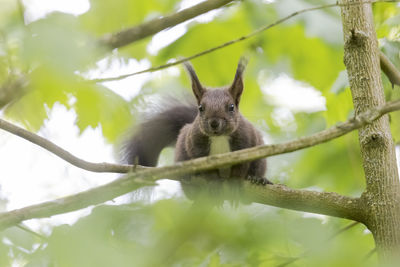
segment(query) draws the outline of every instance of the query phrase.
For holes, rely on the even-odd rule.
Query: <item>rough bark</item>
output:
[[[366,182],[366,189],[361,198],[365,205],[366,218],[364,222],[373,234],[380,258],[385,262],[394,257],[398,258],[400,253],[400,203],[399,199],[400,191],[400,186],[396,162],[395,149],[390,130],[388,116],[386,115],[359,130],[359,140]],[[348,72],[354,107],[356,115],[361,113],[368,109],[385,104],[384,93],[380,73],[378,44],[374,27],[371,4],[359,4],[361,5],[342,6],[341,9],[345,47],[344,61]],[[344,4],[362,2],[359,0],[343,0]]]

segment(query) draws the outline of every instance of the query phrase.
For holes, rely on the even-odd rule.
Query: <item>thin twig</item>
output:
[[[343,232],[344,232],[352,228],[358,224],[360,223],[358,222],[353,222],[348,225],[340,229],[331,235],[326,241],[330,241],[336,237]]]
[[[381,50],[379,53],[380,64],[382,70],[388,78],[392,85],[392,88],[396,85],[400,86],[400,73],[394,65],[386,56]]]
[[[93,79],[87,81],[90,82],[99,83],[120,80],[129,77],[149,72],[154,72],[163,69],[171,67],[207,54],[237,43],[246,40],[255,36],[296,16],[308,12],[327,8],[354,5],[371,3],[388,2],[400,2],[397,0],[384,0],[382,1],[368,1],[361,3],[353,3],[345,5],[339,3],[323,5],[315,7],[305,9],[294,12],[287,16],[277,20],[275,22],[260,28],[247,35],[245,35],[236,39],[226,42],[222,44],[203,51],[188,57],[182,58],[178,60],[168,63],[154,67],[149,68],[139,71],[128,74],[121,75],[113,77]]]
[[[48,238],[45,236],[34,231],[27,227],[22,224],[17,224],[16,227],[22,230],[35,236],[44,241],[48,241]]]

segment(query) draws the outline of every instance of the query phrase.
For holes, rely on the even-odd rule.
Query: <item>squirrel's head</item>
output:
[[[198,117],[200,124],[200,129],[206,136],[214,136],[229,135],[237,129],[239,122],[240,115],[239,110],[239,104],[241,95],[243,91],[243,73],[248,60],[242,58],[239,62],[233,82],[231,85],[224,88],[212,89],[206,89],[200,82],[191,64],[186,62],[185,66],[191,78],[193,92],[197,100],[199,112],[198,113]]]

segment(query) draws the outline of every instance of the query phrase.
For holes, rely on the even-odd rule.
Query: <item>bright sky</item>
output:
[[[0,130],[0,162],[8,162],[2,165],[2,174],[0,178],[1,196],[8,198],[7,210],[19,208],[81,191],[110,181],[119,176],[115,174],[100,174],[88,172],[74,167],[50,153],[26,141]],[[39,134],[66,149],[73,154],[86,160],[96,162],[114,162],[112,146],[106,143],[101,134],[101,129],[87,129],[80,137],[78,129],[74,124],[76,116],[73,110],[67,110],[63,105],[55,105]],[[310,112],[325,110],[325,100],[319,91],[306,84],[298,82],[283,74],[271,80],[265,80],[260,76],[261,87],[266,97],[276,108],[273,113],[277,124],[289,126],[295,131],[294,113],[299,111]],[[26,14],[26,21],[31,21],[41,18],[50,12],[55,10],[79,15],[87,11],[90,7],[88,0],[22,0],[27,7]],[[132,59],[126,64],[116,58],[108,69],[105,59],[97,62],[97,68],[83,75],[92,78],[109,77],[132,72],[149,67],[149,62],[145,60],[138,62]],[[147,80],[151,79],[157,74],[146,74],[104,84],[126,99],[130,99],[138,93],[140,88]],[[186,32],[186,23],[155,35],[147,51],[154,53]],[[70,223],[75,221],[78,215],[87,214],[89,209],[82,211],[56,216],[50,219],[32,220],[27,223],[36,230],[43,222],[51,224]],[[177,183],[172,181],[162,181],[160,186],[153,195],[154,199],[169,197],[177,193],[178,189]],[[211,19],[217,12],[211,12],[197,19],[204,21]],[[181,7],[192,5],[200,1],[185,0]],[[164,71],[179,73],[179,68],[172,68]],[[124,202],[124,198],[120,198],[116,203]]]

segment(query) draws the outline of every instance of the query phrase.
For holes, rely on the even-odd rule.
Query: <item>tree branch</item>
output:
[[[382,51],[380,51],[379,56],[380,62],[380,66],[382,70],[388,78],[391,83],[393,88],[395,84],[400,86],[400,73],[394,65],[386,56]]]
[[[290,152],[325,142],[338,137],[372,122],[386,113],[400,109],[400,100],[391,102],[383,106],[363,113],[349,121],[307,137],[300,138],[290,142],[274,145],[266,145],[224,154],[210,156],[183,162],[179,162],[174,165],[156,168],[140,169],[133,173],[128,174],[112,182],[77,194],[12,211],[0,213],[0,229],[5,228],[29,219],[47,217],[76,210],[107,201],[145,185],[153,185],[157,179],[168,178],[177,180],[179,176],[186,174],[202,171],[253,160],[269,156]],[[291,209],[335,216],[360,221],[364,221],[362,209],[362,203],[359,199],[342,196],[335,193],[326,193],[291,189],[281,185],[255,186],[245,181],[245,191],[250,200],[260,203]],[[35,135],[31,134],[30,141],[36,139]]]
[[[366,189],[362,194],[362,200],[365,205],[365,224],[372,233],[377,247],[382,266],[392,264],[400,261],[400,185],[396,155],[396,150],[391,133],[389,117],[385,116],[360,129],[358,133],[360,149],[366,184]],[[385,104],[385,96],[381,78],[381,70],[378,43],[374,26],[374,18],[371,5],[364,5],[360,6],[343,7],[341,11],[344,41],[344,61],[347,71],[354,108],[356,116],[372,108],[381,106]],[[344,3],[361,3],[362,0],[343,0]]]
[[[300,211],[320,214],[349,219],[361,222],[364,220],[363,205],[359,198],[353,198],[344,196],[331,192],[319,192],[307,190],[298,190],[289,188],[283,185],[269,185],[265,187],[249,183],[245,183],[244,190],[247,198],[252,202],[283,208]]]
[[[130,192],[145,185],[155,185],[150,181],[145,181],[138,176],[146,177],[150,180],[156,180],[166,177],[155,168],[146,170],[146,174],[140,173],[128,174],[108,184],[101,186],[76,194],[11,211],[0,213],[0,230],[10,227],[23,221],[35,218],[42,218],[73,211],[93,205],[99,204]],[[255,185],[247,181],[243,181],[244,189],[248,200],[263,204],[301,211],[311,212],[355,220],[362,220],[362,207],[359,198],[352,198],[343,196],[333,193],[318,192],[303,190],[297,190],[288,188],[282,185],[269,185],[265,186]]]
[[[100,43],[104,44],[112,49],[121,47],[142,39],[168,28],[174,26],[211,10],[219,8],[234,0],[209,0],[200,3],[194,6],[180,11],[170,15],[155,19],[131,28],[126,29],[116,33],[108,34],[104,36],[100,39]]]
[[[330,4],[328,5],[323,5],[316,7],[309,8],[301,10],[294,12],[287,16],[276,21],[275,22],[262,27],[244,36],[238,38],[200,52],[188,57],[182,58],[178,60],[165,64],[159,66],[153,67],[132,73],[113,77],[105,78],[93,79],[89,81],[94,83],[113,81],[122,79],[144,73],[157,71],[163,69],[171,67],[196,58],[205,55],[223,48],[237,43],[246,40],[259,34],[296,16],[300,14],[305,13],[311,11],[337,6],[339,4]]]
[[[205,170],[201,165],[209,165],[207,169],[211,169],[225,165],[231,165],[243,162],[280,154],[291,152],[316,145],[339,137],[372,122],[384,114],[400,109],[400,100],[389,102],[378,108],[372,109],[365,112],[356,117],[351,119],[344,123],[339,124],[329,129],[319,132],[307,137],[299,138],[295,140],[280,144],[258,146],[251,148],[228,153],[193,160],[162,168],[174,168],[188,163],[193,172]],[[42,137],[10,123],[0,118],[0,128],[29,141],[45,149],[75,166],[93,172],[102,172],[123,173],[152,168],[141,166],[123,165],[108,163],[93,163],[78,158],[62,148]],[[196,164],[201,164],[197,169]],[[188,173],[183,171],[181,174]]]
[[[126,173],[133,170],[137,168],[142,169],[146,167],[127,165],[123,165],[108,163],[94,163],[83,160],[73,155],[67,151],[46,139],[34,133],[28,131],[22,128],[12,124],[0,118],[0,128],[11,133],[29,141],[47,150],[68,162],[75,166],[89,171],[96,172],[105,172]]]
[[[280,19],[272,23],[259,28],[251,33],[230,41],[224,43],[214,47],[204,50],[191,56],[179,59],[172,62],[157,66],[148,68],[143,70],[127,74],[116,76],[115,77],[101,78],[88,80],[88,82],[92,82],[96,83],[114,81],[141,74],[149,72],[154,72],[163,69],[171,67],[196,58],[213,52],[226,47],[237,43],[251,38],[263,32],[284,22],[298,15],[312,11],[328,8],[341,6],[345,5],[338,3],[332,4],[322,5],[297,11],[292,13],[287,16]],[[384,0],[382,1],[365,1],[362,3],[396,2],[399,2],[395,0]],[[361,3],[348,3],[347,6],[354,5],[358,5]],[[383,66],[389,66],[389,64],[385,61]],[[140,25],[136,27],[142,27]],[[153,34],[157,32],[153,32]],[[389,69],[392,70],[392,68]]]

